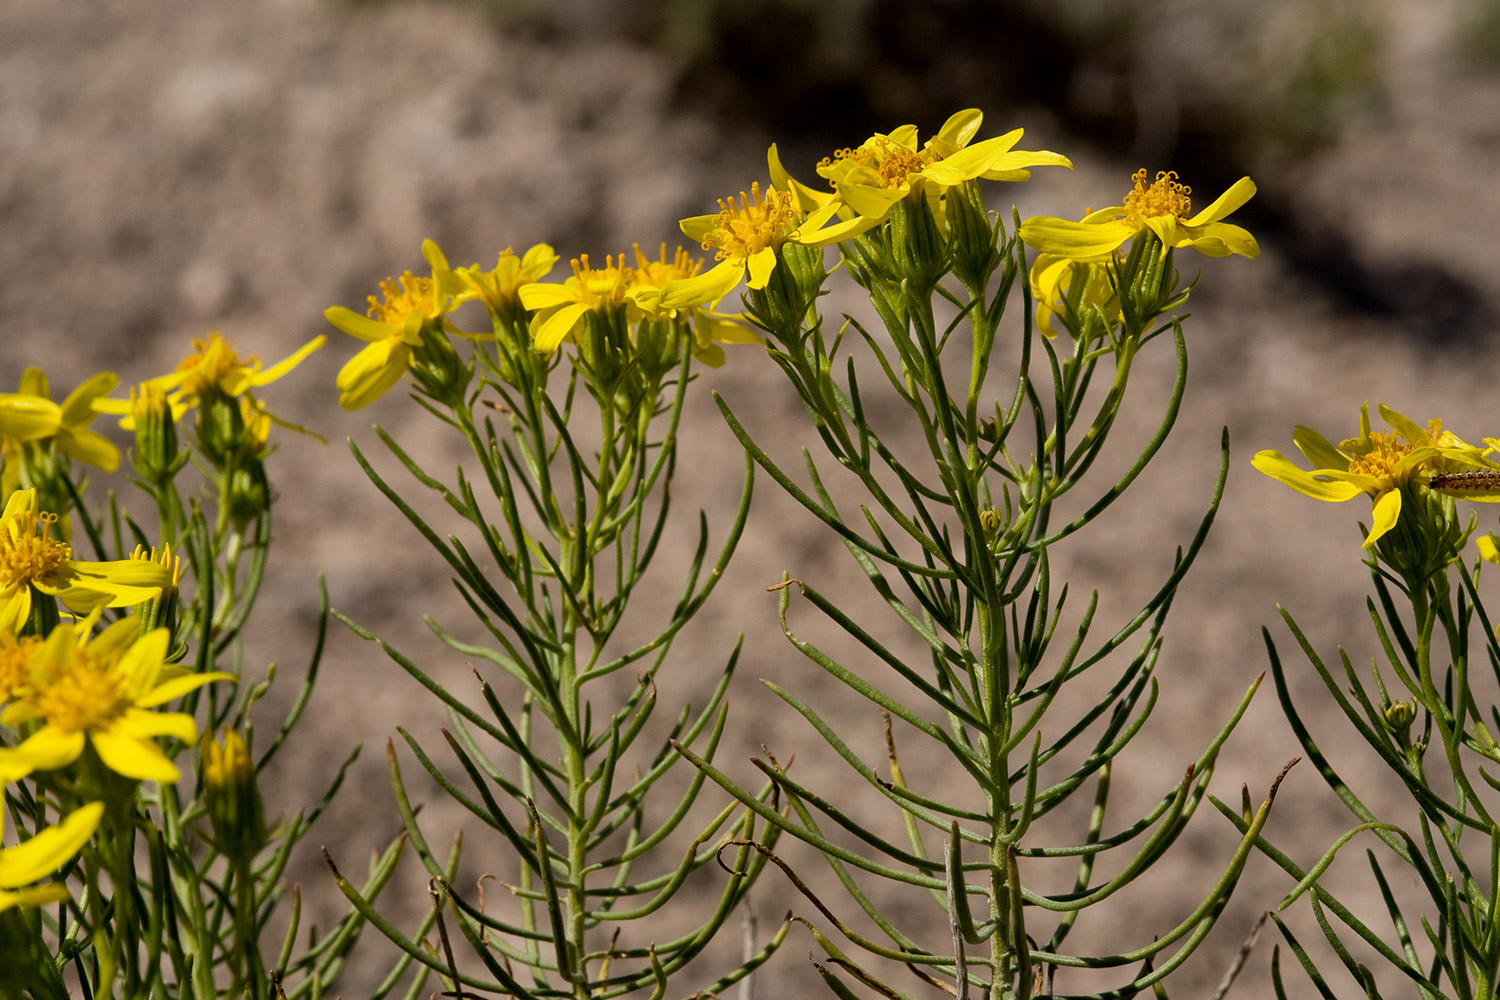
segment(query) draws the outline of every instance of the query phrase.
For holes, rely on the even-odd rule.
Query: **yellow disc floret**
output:
[[[119,655],[102,658],[81,647],[68,663],[64,671],[32,693],[30,700],[34,712],[60,731],[66,733],[80,733],[105,729],[134,705],[134,698],[123,689],[120,676],[111,669]]]
[[[71,558],[71,549],[67,544],[49,537],[51,526],[58,520],[57,515],[49,512],[34,513],[29,510],[21,510],[11,514],[9,521],[0,532],[0,589],[52,578]]]
[[[1369,432],[1368,443],[1359,442],[1360,449],[1351,457],[1348,469],[1350,473],[1388,480],[1397,476],[1401,461],[1417,448],[1426,446],[1442,448],[1468,447],[1451,432],[1444,430],[1441,418],[1428,420],[1425,437],[1411,442],[1400,432]],[[1409,469],[1403,479],[1411,479],[1418,470]]]
[[[1140,221],[1150,218],[1163,217],[1187,218],[1191,211],[1191,188],[1178,182],[1176,171],[1158,171],[1155,181],[1148,185],[1146,168],[1142,168],[1131,176],[1135,186],[1133,190],[1125,195],[1123,203],[1128,217]]]
[[[884,136],[878,136],[858,147],[841,149],[819,163],[819,170],[832,178],[845,175],[858,169],[860,182],[895,189],[907,184],[910,175],[920,173],[927,165],[940,159],[935,152],[910,149]],[[833,185],[836,190],[839,184],[834,179]]]
[[[745,258],[785,242],[786,238],[803,220],[790,191],[768,190],[763,200],[757,183],[752,183],[749,195],[741,192],[738,205],[733,198],[719,201],[720,210],[713,228],[704,236],[702,249],[716,251],[716,259]]]
[[[1355,474],[1369,476],[1373,478],[1386,478],[1392,476],[1399,461],[1413,450],[1414,445],[1405,442],[1399,433],[1370,432],[1370,451],[1362,455],[1358,455],[1350,460],[1348,471]]]
[[[702,266],[701,259],[694,258],[684,249],[679,247],[670,261],[667,257],[666,243],[662,243],[658,261],[647,258],[637,245],[633,248],[636,256],[633,278],[635,284],[659,288],[663,287],[669,281],[690,278],[698,274]]]
[[[626,265],[622,253],[617,264],[613,255],[607,255],[605,266],[598,268],[592,267],[588,254],[582,254],[571,261],[578,301],[589,308],[617,305],[624,301],[626,291],[634,279],[634,270]]]
[[[366,297],[370,304],[366,314],[379,323],[400,325],[411,315],[432,315],[436,308],[436,282],[430,278],[414,276],[411,271],[406,271],[399,278],[381,280],[380,285],[383,300],[372,295]]]

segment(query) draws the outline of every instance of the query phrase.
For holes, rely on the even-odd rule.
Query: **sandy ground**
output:
[[[497,31],[465,5],[417,2],[347,7],[307,0],[70,4],[6,0],[0,21],[0,383],[39,363],[63,391],[102,367],[133,381],[166,370],[194,337],[216,328],[270,361],[325,331],[331,344],[266,396],[277,410],[329,438],[328,447],[288,436],[272,461],[280,545],[249,655],[293,671],[305,660],[319,571],[336,605],[459,684],[467,672],[422,629],[421,615],[462,622],[442,565],[361,477],[342,440],[379,452],[369,423],[379,421],[438,470],[452,463],[451,445],[397,396],[353,416],[335,408],[332,376],[355,348],[322,321],[328,304],[358,305],[381,277],[420,265],[420,241],[434,237],[454,261],[491,261],[499,248],[551,241],[565,257],[675,240],[675,222],[759,177],[771,133],[728,123],[672,94],[671,73],[657,56],[600,32],[558,46]],[[1267,662],[1259,631],[1284,603],[1325,651],[1344,641],[1358,663],[1371,656],[1352,510],[1317,505],[1252,472],[1247,459],[1261,447],[1289,450],[1293,424],[1353,434],[1362,401],[1383,401],[1419,419],[1439,414],[1469,440],[1497,433],[1491,321],[1500,301],[1491,245],[1500,214],[1493,178],[1500,90],[1495,77],[1446,66],[1458,4],[1388,3],[1387,97],[1379,112],[1351,119],[1328,148],[1294,165],[1267,163],[1280,205],[1340,235],[1340,252],[1392,287],[1439,277],[1464,293],[1461,316],[1358,313],[1303,276],[1304,261],[1269,241],[1262,260],[1207,263],[1189,327],[1193,376],[1171,445],[1130,500],[1111,511],[1089,541],[1057,552],[1078,596],[1099,586],[1102,622],[1118,624],[1168,570],[1173,546],[1187,542],[1213,483],[1221,427],[1229,427],[1235,457],[1218,525],[1174,611],[1161,663],[1162,704],[1116,779],[1127,801],[1149,802],[1165,790]],[[747,540],[704,625],[682,639],[672,697],[702,698],[694,663],[718,664],[738,631],[748,636],[725,760],[749,780],[744,758],[764,742],[782,757],[797,752],[806,781],[841,775],[808,729],[752,682],[770,677],[838,706],[839,693],[783,643],[765,587],[786,570],[831,591],[858,586],[854,566],[816,523],[762,479]],[[291,812],[314,799],[350,743],[365,742],[367,754],[295,869],[326,918],[336,910],[315,850],[321,842],[351,864],[397,829],[380,751],[398,723],[433,746],[444,717],[379,651],[336,629],[306,730],[273,775],[272,808]],[[1173,855],[1175,869],[1089,930],[1101,948],[1164,932],[1192,906],[1191,887],[1228,858],[1228,825],[1205,810]],[[701,382],[723,394],[773,453],[792,463],[807,434],[800,409],[769,363],[748,348]],[[737,446],[703,394],[691,405],[679,505],[721,511],[734,501],[741,471]],[[1135,165],[1091,154],[1083,144],[1074,173],[1053,172],[995,194],[996,205],[1064,215],[1117,198]],[[1256,916],[1288,889],[1283,876],[1256,860],[1206,948],[1172,983],[1174,997],[1207,996]],[[1244,781],[1258,798],[1297,746],[1265,690],[1225,752],[1214,789],[1233,801]],[[1308,861],[1347,821],[1306,766],[1289,778],[1270,830]],[[1053,115],[976,92],[970,102],[989,111],[986,134],[1025,124],[1028,144],[1075,152]],[[1167,351],[1143,357],[1121,438],[1143,440],[1172,374]],[[1371,802],[1397,801],[1336,718],[1317,726]],[[760,980],[763,995],[817,987],[797,931]],[[343,995],[359,996],[388,954],[372,940]],[[1265,995],[1269,950],[1262,945],[1235,995]],[[773,875],[757,895],[762,916],[798,905]],[[879,723],[862,708],[842,721],[878,753]],[[471,829],[474,871],[505,862]],[[1297,692],[1323,709],[1317,678],[1300,672]],[[419,906],[423,881],[413,875],[403,889]],[[830,146],[858,141],[830,124]],[[456,820],[433,803],[435,831]],[[1362,885],[1360,861],[1349,858],[1350,882]]]

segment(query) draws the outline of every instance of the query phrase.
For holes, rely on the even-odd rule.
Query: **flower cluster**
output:
[[[0,912],[67,899],[71,892],[62,882],[36,885],[82,852],[97,861],[96,834],[131,829],[129,790],[140,782],[177,782],[181,773],[173,757],[198,741],[198,725],[192,712],[166,710],[168,704],[234,674],[179,663],[185,651],[177,612],[183,562],[171,549],[209,539],[213,550],[231,552],[240,546],[230,526],[259,518],[270,504],[262,467],[272,424],[291,425],[271,415],[254,391],[285,376],[322,345],[320,336],[269,368],[255,356],[241,355],[223,335],[214,331],[198,341],[171,373],[141,381],[124,400],[109,395],[121,382],[113,372],[96,373],[58,403],[52,400],[47,377],[39,368],[27,369],[14,393],[0,393],[0,776],[7,802],[31,803],[32,828],[18,822],[18,845],[0,850]],[[72,466],[75,461],[109,472],[120,465],[121,449],[91,426],[100,414],[114,414],[135,439],[129,458],[141,484],[157,500],[165,540],[160,553],[139,547],[125,558],[84,560],[75,556],[69,512],[87,487]],[[193,409],[199,413],[193,440],[200,465],[216,484],[221,528],[189,533],[203,501],[184,502],[172,480],[194,455],[178,441],[177,423]],[[10,947],[16,924],[4,923],[0,935]],[[20,781],[32,790],[13,799],[10,787]],[[79,510],[98,548],[98,528]],[[232,572],[215,582],[231,588],[237,583]]]
[[[487,358],[505,380],[513,380],[526,354],[552,355],[567,343],[578,349],[581,364],[600,380],[642,364],[656,375],[675,366],[684,351],[712,367],[724,363],[720,344],[759,343],[759,338],[731,317],[720,315],[700,302],[670,302],[662,292],[668,284],[694,279],[703,263],[680,248],[669,257],[665,245],[655,261],[635,246],[632,261],[609,255],[600,267],[586,253],[571,261],[572,276],[559,283],[543,281],[558,261],[550,245],[536,244],[519,257],[509,248],[500,253],[495,268],[451,267],[439,246],[429,239],[422,246],[431,276],[404,275],[380,282],[381,296],[370,296],[366,316],[336,305],[324,313],[331,325],[368,343],[338,374],[339,404],[348,410],[368,406],[410,372],[418,389],[430,397],[461,399],[469,377],[452,351],[453,338],[494,344],[500,356]],[[448,316],[467,302],[483,303],[490,319],[490,332],[464,332]]]

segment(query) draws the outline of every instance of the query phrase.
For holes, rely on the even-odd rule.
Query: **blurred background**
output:
[[[357,345],[324,324],[327,305],[361,306],[383,277],[421,267],[420,242],[433,237],[454,263],[489,263],[501,249],[549,241],[564,259],[678,242],[676,222],[764,178],[767,145],[802,179],[830,151],[910,121],[926,136],[958,108],[982,108],[985,137],[1024,126],[1023,147],[1057,149],[1077,167],[990,189],[994,209],[1069,216],[1119,201],[1135,168],[1176,169],[1202,206],[1245,173],[1260,191],[1235,217],[1261,240],[1259,261],[1180,259],[1204,278],[1191,300],[1189,392],[1173,440],[1131,497],[1110,512],[1090,543],[1056,553],[1076,596],[1101,588],[1101,633],[1119,626],[1169,571],[1175,546],[1188,542],[1214,482],[1221,427],[1232,436],[1232,476],[1217,526],[1174,610],[1161,663],[1162,704],[1115,778],[1126,803],[1148,804],[1166,791],[1267,662],[1260,631],[1285,604],[1327,655],[1343,641],[1356,665],[1373,655],[1355,521],[1369,511],[1314,503],[1252,472],[1248,459],[1261,447],[1290,451],[1293,424],[1309,424],[1336,440],[1357,432],[1359,404],[1384,402],[1420,421],[1437,415],[1468,441],[1500,434],[1494,375],[1500,295],[1493,240],[1500,227],[1500,4],[1492,0],[991,0],[252,0],[108,0],[87,4],[5,0],[0,22],[0,386],[40,364],[60,394],[101,368],[132,382],[165,371],[210,329],[272,363],[321,332],[330,344],[264,396],[275,411],[326,436],[328,445],[286,434],[269,467],[280,498],[273,582],[263,599],[249,661],[302,670],[315,620],[317,573],[326,573],[333,604],[458,685],[468,669],[422,626],[424,612],[461,629],[464,615],[440,562],[361,477],[343,441],[380,451],[369,424],[379,421],[433,469],[452,468],[450,444],[397,393],[356,415],[337,410],[332,378]],[[810,730],[753,682],[767,676],[836,707],[839,693],[780,637],[770,585],[785,570],[830,592],[859,593],[857,570],[825,530],[762,479],[741,556],[661,683],[665,702],[695,700],[740,631],[748,636],[723,766],[749,781],[749,753],[797,754],[803,780],[824,786],[845,776]],[[435,748],[443,716],[380,651],[338,628],[302,739],[282,755],[268,809],[292,812],[316,799],[351,742],[367,745],[348,788],[313,839],[352,865],[397,830],[382,754],[398,723]],[[1205,808],[1173,855],[1183,874],[1136,893],[1085,943],[1116,948],[1174,927],[1233,850],[1230,826]],[[800,406],[756,349],[739,348],[723,369],[703,373],[772,453],[791,463],[807,434]],[[1208,996],[1257,917],[1290,887],[1281,873],[1256,860],[1206,947],[1170,985],[1173,997]],[[677,504],[722,511],[738,495],[739,449],[704,393],[695,400]],[[1214,789],[1231,801],[1245,782],[1257,800],[1297,746],[1266,689],[1225,751]],[[1350,823],[1306,765],[1289,777],[1268,829],[1307,864]],[[1405,809],[1340,717],[1321,716],[1314,733],[1367,802]],[[1119,437],[1145,441],[1173,372],[1169,350],[1143,356]],[[759,981],[763,990],[819,990],[797,929]],[[295,870],[326,922],[338,910],[325,869],[310,850]],[[758,895],[763,933],[789,908],[813,916],[770,871]],[[1271,934],[1255,951],[1235,995],[1265,995]],[[879,719],[856,706],[840,723],[880,754]],[[471,827],[472,875],[505,868]],[[1331,706],[1308,668],[1296,688],[1312,715]],[[1367,870],[1352,852],[1334,868],[1357,895]],[[428,816],[438,843],[461,820],[432,800]],[[402,890],[413,908],[426,903],[425,882],[412,870]],[[363,955],[376,979],[389,951],[372,938]],[[357,997],[370,979],[359,969],[341,992]]]

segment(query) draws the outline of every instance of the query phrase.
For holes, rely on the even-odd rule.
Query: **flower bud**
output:
[[[423,392],[430,397],[450,406],[463,406],[473,374],[472,366],[464,364],[454,349],[446,333],[434,323],[423,323],[420,334],[420,343],[413,349],[409,364],[410,372]]]
[[[1453,498],[1416,484],[1401,485],[1401,509],[1396,524],[1376,541],[1373,547],[1376,556],[1413,585],[1420,585],[1440,574],[1453,562],[1460,558],[1467,535],[1465,524],[1459,516]]]
[[[644,319],[637,322],[633,342],[633,353],[642,376],[648,385],[658,384],[669,373],[675,369],[681,360],[683,348],[691,336],[691,331],[685,329],[685,324],[673,317],[658,320]]]
[[[631,366],[633,348],[626,318],[626,309],[618,306],[604,306],[591,309],[583,316],[584,323],[574,333],[577,352],[577,365],[592,386],[605,398],[612,397],[620,385],[620,380]]]
[[[1120,308],[1129,330],[1141,333],[1157,317],[1180,305],[1185,300],[1190,289],[1179,291],[1177,287],[1178,276],[1173,263],[1173,251],[1164,246],[1154,231],[1144,227],[1133,241],[1129,252],[1119,269]]]
[[[161,627],[169,628],[169,634],[176,636],[177,616],[181,570],[181,558],[173,555],[169,544],[160,553],[153,547],[149,551],[138,545],[129,558],[133,560],[147,561],[159,564],[170,573],[170,579],[156,597],[134,607],[133,614],[142,620],[142,631],[149,631]]]
[[[134,424],[135,443],[130,458],[133,467],[142,480],[159,490],[165,489],[189,458],[188,453],[181,448],[176,431],[174,410],[161,386],[145,383],[131,390],[131,414]]]
[[[976,181],[968,181],[948,189],[945,199],[945,213],[954,275],[971,291],[984,288],[989,277],[1001,262],[996,230],[986,210],[982,194]]]
[[[889,214],[890,234],[889,243],[894,273],[898,281],[906,281],[918,296],[927,297],[948,268],[948,254],[945,241],[926,198],[919,192],[915,192],[893,205]]]
[[[776,249],[777,263],[763,289],[747,289],[746,295],[747,311],[757,324],[779,338],[800,338],[804,319],[821,292],[827,277],[823,248],[787,242]]]
[[[227,730],[222,745],[206,735],[200,749],[200,771],[203,794],[212,829],[214,846],[232,860],[247,862],[269,841],[254,763],[244,741],[236,730]]]
[[[1408,730],[1415,718],[1416,712],[1415,705],[1408,701],[1396,701],[1385,706],[1383,712],[1386,724],[1394,733],[1403,734]]]
[[[245,443],[247,434],[243,410],[238,399],[213,389],[201,397],[197,425],[197,444],[204,457],[214,468],[222,471],[233,466]]]
[[[235,463],[220,480],[222,493],[220,499],[237,528],[243,531],[247,525],[269,510],[272,500],[272,494],[265,472],[263,463],[259,457],[247,456]]]

